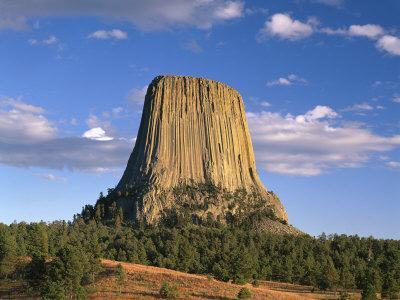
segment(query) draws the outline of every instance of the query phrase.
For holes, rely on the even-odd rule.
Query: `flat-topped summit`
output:
[[[119,197],[117,203],[130,218],[141,219],[151,223],[161,219],[166,213],[177,212],[183,207],[188,214],[201,219],[209,217],[223,221],[236,215],[246,213],[256,209],[258,213],[264,210],[269,216],[287,222],[287,216],[284,208],[277,197],[272,193],[266,191],[257,173],[253,149],[246,118],[244,106],[241,95],[234,89],[225,84],[212,80],[187,76],[156,76],[149,86],[145,98],[141,122],[136,142],[125,171],[115,190]]]

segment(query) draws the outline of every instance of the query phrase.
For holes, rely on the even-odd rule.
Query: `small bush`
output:
[[[245,278],[241,277],[234,277],[232,281],[234,284],[243,285],[247,283],[248,282]]]
[[[251,292],[248,288],[242,288],[239,292],[237,296],[238,299],[247,299],[251,298],[252,295]]]
[[[259,283],[258,279],[254,279],[252,282],[252,285],[255,287],[259,287]]]
[[[377,299],[375,287],[371,284],[368,284],[365,289],[364,288],[361,295],[363,300],[373,300]]]
[[[169,283],[165,282],[164,282],[161,287],[160,292],[159,290],[160,297],[170,299],[175,299],[179,297],[179,293],[178,289],[176,285],[169,285]]]
[[[340,300],[346,300],[350,299],[350,294],[346,291],[341,291],[339,297]]]

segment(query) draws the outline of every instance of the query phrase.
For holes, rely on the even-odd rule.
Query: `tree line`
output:
[[[117,218],[106,223],[78,215],[72,222],[58,221],[50,223],[13,223],[9,225],[0,224],[0,278],[24,277],[28,281],[31,289],[47,295],[83,295],[87,284],[93,281],[100,268],[99,259],[105,258],[173,269],[191,273],[208,274],[222,281],[232,281],[239,284],[261,280],[269,280],[309,285],[323,290],[339,288],[343,290],[360,289],[371,294],[380,293],[387,297],[395,299],[399,296],[400,286],[400,241],[341,235],[322,235],[316,238],[308,236],[280,235],[255,231],[246,227],[231,226],[218,223],[203,225],[175,222],[171,225],[149,226],[132,226]],[[18,261],[25,257],[31,258],[30,262],[21,270]]]

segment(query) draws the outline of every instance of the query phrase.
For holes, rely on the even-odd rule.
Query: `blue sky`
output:
[[[171,1],[112,1],[100,0],[94,5],[92,1],[38,0],[12,2],[0,0],[0,222],[70,219],[85,204],[94,203],[99,193],[115,186],[121,175],[133,146],[138,127],[145,90],[152,78],[160,74],[174,74],[206,77],[227,83],[238,90],[244,99],[259,172],[267,188],[277,193],[287,209],[290,223],[316,236],[322,232],[354,234],[400,239],[400,40],[400,3],[396,1],[299,0],[295,1],[227,1],[223,0]]]

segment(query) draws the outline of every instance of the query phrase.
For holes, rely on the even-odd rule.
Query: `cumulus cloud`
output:
[[[135,105],[141,105],[145,102],[144,101],[148,86],[146,85],[141,88],[137,88],[137,87],[130,90],[126,98],[128,102],[129,103]]]
[[[19,99],[9,98],[1,98],[0,103],[0,164],[22,167],[38,167],[54,169],[66,169],[74,171],[95,172],[107,172],[116,170],[124,166],[132,148],[132,140],[111,137],[107,135],[104,129],[97,127],[92,128],[84,133],[82,137],[60,137],[56,128],[52,122],[45,117],[45,110],[41,107],[26,103]],[[101,121],[93,115],[92,118],[88,118],[88,124],[94,125]]]
[[[376,47],[381,50],[385,51],[394,56],[400,55],[400,38],[396,36],[387,34],[385,29],[379,25],[373,24],[367,24],[363,25],[352,25],[347,28],[340,28],[336,29],[328,28],[322,28],[318,31],[330,35],[339,35],[351,37],[366,37],[372,40],[376,40]]]
[[[282,13],[278,13],[273,15],[267,20],[262,28],[259,33],[259,39],[263,39],[269,36],[276,37],[283,39],[292,40],[297,40],[305,38],[311,35],[314,31],[315,23],[315,19],[310,19],[305,23],[298,20],[292,19],[290,15]]]
[[[311,176],[320,174],[334,168],[344,168],[360,166],[366,163],[376,154],[383,155],[400,146],[400,135],[386,136],[376,134],[361,124],[338,123],[338,113],[328,106],[319,105],[303,114],[295,116],[290,114],[285,115],[269,112],[251,112],[247,114],[258,165],[270,172],[286,174]],[[134,139],[112,138],[102,127],[93,127],[88,130],[80,137],[63,137],[58,135],[56,129],[44,115],[44,109],[18,100],[6,98],[1,104],[0,117],[0,164],[22,167],[35,167],[86,172],[109,172],[120,170],[125,166],[133,145]],[[99,121],[92,117],[88,124],[95,125]],[[396,164],[386,161],[388,167],[396,167]]]
[[[43,115],[44,109],[40,107],[25,103],[18,99],[10,98],[2,98],[0,101],[0,142],[11,143],[25,144],[41,140],[46,140],[55,136],[57,131],[56,127]]]
[[[107,136],[105,130],[104,130],[100,127],[96,127],[88,130],[82,134],[82,137],[94,140],[103,141],[108,141],[113,140],[113,137],[109,136]]]
[[[244,5],[242,2],[232,1],[228,1],[223,4],[217,7],[216,8],[215,13],[215,17],[222,20],[228,20],[242,17]]]
[[[400,95],[394,95],[392,101],[395,103],[399,103],[400,105]]]
[[[389,35],[385,35],[379,39],[376,44],[377,48],[388,52],[389,53],[393,55],[400,55],[400,38],[395,36]]]
[[[367,37],[373,39],[374,39],[384,34],[384,30],[381,26],[373,24],[367,24],[365,25],[351,25],[348,30],[348,34],[352,36],[360,36]]]
[[[128,38],[128,34],[125,32],[119,29],[114,29],[110,30],[98,30],[90,34],[89,34],[88,38],[105,40],[106,39],[123,40]]]
[[[381,153],[389,151],[400,145],[400,135],[387,137],[375,134],[368,129],[359,124],[335,124],[338,114],[328,106],[318,106],[304,114],[295,116],[289,114],[284,116],[278,113],[266,112],[251,112],[247,114],[252,138],[258,164],[268,172],[273,172],[292,175],[315,176],[335,168],[344,168],[360,166],[368,161],[374,153]]]
[[[296,83],[305,84],[307,84],[307,80],[294,74],[289,74],[289,75],[285,77],[281,77],[275,80],[272,80],[267,82],[267,86],[271,87],[272,86],[288,86],[292,85]]]
[[[242,1],[208,0],[173,0],[169,1],[161,0],[134,1],[118,0],[111,1],[105,0],[90,1],[70,0],[23,0],[19,1],[0,1],[0,28],[22,29],[27,27],[26,21],[38,17],[49,17],[90,16],[106,18],[130,22],[134,24],[139,28],[145,30],[164,30],[171,27],[178,26],[192,26],[207,29],[218,23],[233,19],[240,18],[244,12],[244,5]]]

